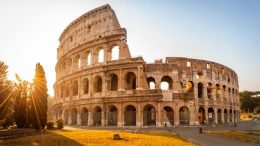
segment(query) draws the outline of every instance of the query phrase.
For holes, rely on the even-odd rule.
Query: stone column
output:
[[[225,110],[221,109],[221,122],[224,123],[224,111]]]
[[[121,70],[120,68],[119,73],[118,79],[119,78],[118,84],[119,86],[118,91],[123,91],[124,89],[123,85],[124,83],[124,79],[122,71],[122,68]]]
[[[68,118],[68,125],[71,125],[72,123],[71,110],[69,107]]]
[[[232,123],[235,123],[234,120],[235,122],[234,117],[234,110],[232,108]]]
[[[143,126],[143,120],[142,116],[143,114],[143,110],[141,108],[141,103],[137,103],[137,115],[136,122],[136,126],[139,127]]]
[[[227,112],[227,123],[230,123],[230,113],[228,109]]]
[[[176,105],[175,109],[174,110],[175,114],[174,112],[174,125],[176,126],[180,125],[179,118],[179,106]]]
[[[93,113],[92,112],[88,112],[88,126],[93,126]]]
[[[139,66],[137,68],[137,90],[141,90],[142,89],[141,80],[141,68],[143,67]]]
[[[101,113],[101,126],[105,126],[105,109],[103,109]]]
[[[81,114],[80,107],[78,105],[77,112],[77,125],[80,126],[81,126]]]
[[[119,108],[118,111],[118,123],[117,123],[119,127],[120,127],[124,126],[124,122],[123,115],[124,111],[122,106],[124,106],[120,103],[121,104],[117,107]]]
[[[217,125],[218,123],[218,113],[217,108],[214,108],[214,121]]]
[[[156,126],[161,127],[162,125],[162,117],[161,113],[162,115],[161,106],[161,102],[158,102],[157,107],[157,111],[156,112],[158,116],[156,116]]]

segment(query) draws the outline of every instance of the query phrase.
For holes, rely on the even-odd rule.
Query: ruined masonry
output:
[[[103,126],[168,126],[189,125],[212,124],[231,124],[239,121],[240,113],[239,104],[239,87],[237,74],[231,69],[223,65],[210,61],[187,58],[173,57],[166,57],[165,62],[158,60],[151,64],[147,64],[142,57],[131,57],[127,42],[127,33],[125,28],[121,28],[114,11],[109,5],[103,5],[84,14],[75,20],[64,30],[59,39],[60,44],[57,50],[56,79],[54,86],[55,95],[53,105],[51,111],[53,120],[63,119],[66,125]]]

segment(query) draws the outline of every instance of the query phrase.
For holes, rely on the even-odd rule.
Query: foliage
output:
[[[31,136],[15,139],[5,141],[4,145],[11,146],[19,144],[19,146],[45,145],[51,145],[74,146],[111,146],[109,145],[116,146],[123,146],[121,145],[128,146],[188,146],[195,145],[184,140],[170,132],[151,132],[154,134],[138,133],[133,133],[120,131],[92,130],[87,130],[67,131],[63,131],[57,130],[59,131],[52,131],[51,134],[39,135],[35,136]],[[113,134],[119,134],[122,140],[113,140]]]
[[[249,112],[248,111],[252,113],[253,111],[254,113],[254,109],[260,106],[260,91],[254,91],[256,92],[248,91],[242,91],[244,92],[240,92],[241,102],[241,110],[245,112]]]
[[[33,88],[31,100],[32,104],[32,114],[34,118],[32,121],[33,127],[37,130],[39,130],[44,129],[47,122],[47,96],[48,98],[47,89],[47,83],[44,70],[40,63],[37,63],[36,65],[35,76],[33,82]]]
[[[47,122],[46,126],[47,124],[47,129],[54,129],[54,122],[50,121],[48,122]]]
[[[0,61],[0,126],[2,126],[5,128],[11,125],[13,125],[13,97],[12,99],[13,93],[13,86],[12,82],[7,80],[7,76],[8,70],[7,72],[8,67],[4,62]]]
[[[62,119],[60,119],[56,121],[57,128],[59,129],[63,129],[64,125],[64,123]]]

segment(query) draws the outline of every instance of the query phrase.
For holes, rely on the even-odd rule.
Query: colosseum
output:
[[[239,121],[240,111],[238,76],[233,70],[223,65],[211,61],[188,58],[176,57],[166,57],[164,62],[163,59],[155,60],[154,63],[146,63],[142,57],[132,57],[127,44],[127,34],[126,29],[121,27],[114,11],[109,5],[103,5],[84,14],[69,24],[65,29],[59,38],[60,44],[57,50],[56,79],[54,86],[55,93],[53,107],[52,105],[53,120],[62,119],[64,120],[65,125],[92,126],[135,126],[139,127],[148,126],[177,126],[182,125],[221,124],[231,124]]]

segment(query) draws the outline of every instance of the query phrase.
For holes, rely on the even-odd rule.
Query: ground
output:
[[[182,139],[178,136],[173,133],[168,131],[158,132],[137,132],[139,133],[114,130],[60,130],[56,131],[56,130],[44,134],[40,134],[36,136],[29,136],[20,138],[5,140],[2,144],[6,146],[64,146],[86,146],[84,145],[93,146],[108,146],[112,145],[115,146],[119,145],[130,146],[134,146],[138,145],[143,146],[156,146],[160,145],[169,146],[174,146],[185,145],[189,146],[193,144]],[[120,134],[121,140],[113,140],[113,134]]]

